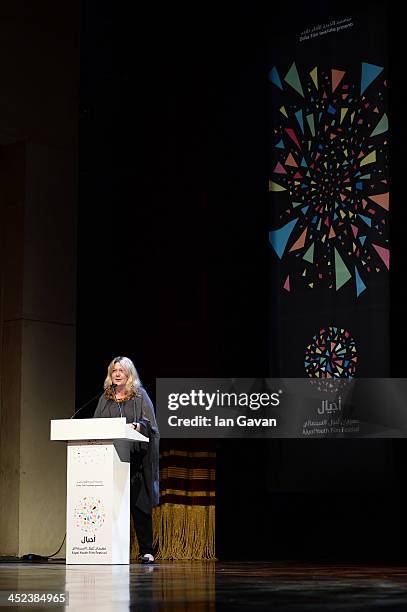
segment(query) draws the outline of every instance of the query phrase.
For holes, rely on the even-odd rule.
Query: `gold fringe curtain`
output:
[[[215,558],[215,469],[216,453],[213,440],[162,440],[160,451],[160,505],[153,510],[153,526],[154,544],[157,559],[170,560],[210,560]],[[137,541],[133,529],[131,556],[134,560],[138,555]]]

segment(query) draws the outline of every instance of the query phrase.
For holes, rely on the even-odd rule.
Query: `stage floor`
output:
[[[109,611],[141,610],[145,612],[161,610],[176,611],[254,610],[299,611],[315,612],[322,611],[407,611],[407,566],[376,566],[343,564],[319,564],[264,562],[159,562],[150,566],[137,565],[123,566],[66,566],[60,563],[38,564],[0,563],[0,589],[3,598],[0,605],[5,605],[5,593],[13,591],[32,593],[38,592],[57,593],[64,591],[70,596],[67,610]],[[59,610],[48,604],[25,607],[9,604],[11,609]]]

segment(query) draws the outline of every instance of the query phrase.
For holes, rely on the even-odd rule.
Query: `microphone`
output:
[[[120,412],[120,416],[123,417],[122,411],[122,407],[118,400],[115,391],[116,386],[117,388],[117,384],[112,383],[111,388],[113,394],[115,398],[117,406],[118,406]]]
[[[97,398],[101,395],[100,390],[96,395],[91,398],[91,399],[81,406],[75,411],[74,412],[70,418],[71,419],[75,417],[81,410],[87,406]]]

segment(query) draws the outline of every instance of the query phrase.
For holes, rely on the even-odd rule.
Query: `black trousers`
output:
[[[131,510],[132,515],[140,552],[141,555],[148,554],[153,554],[153,542],[152,519],[151,513],[145,513],[136,506],[132,505]]]
[[[142,497],[145,503],[147,493],[144,476],[142,470],[141,463],[134,462],[131,468],[130,499],[130,505],[133,521],[141,555],[148,554],[153,554],[153,541],[152,518],[151,512],[144,512],[138,507],[137,502]]]

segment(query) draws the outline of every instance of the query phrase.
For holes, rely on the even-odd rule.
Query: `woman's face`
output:
[[[125,385],[127,381],[128,377],[125,370],[124,369],[120,362],[118,362],[114,364],[111,375],[112,381],[113,383],[118,385],[119,386]]]

